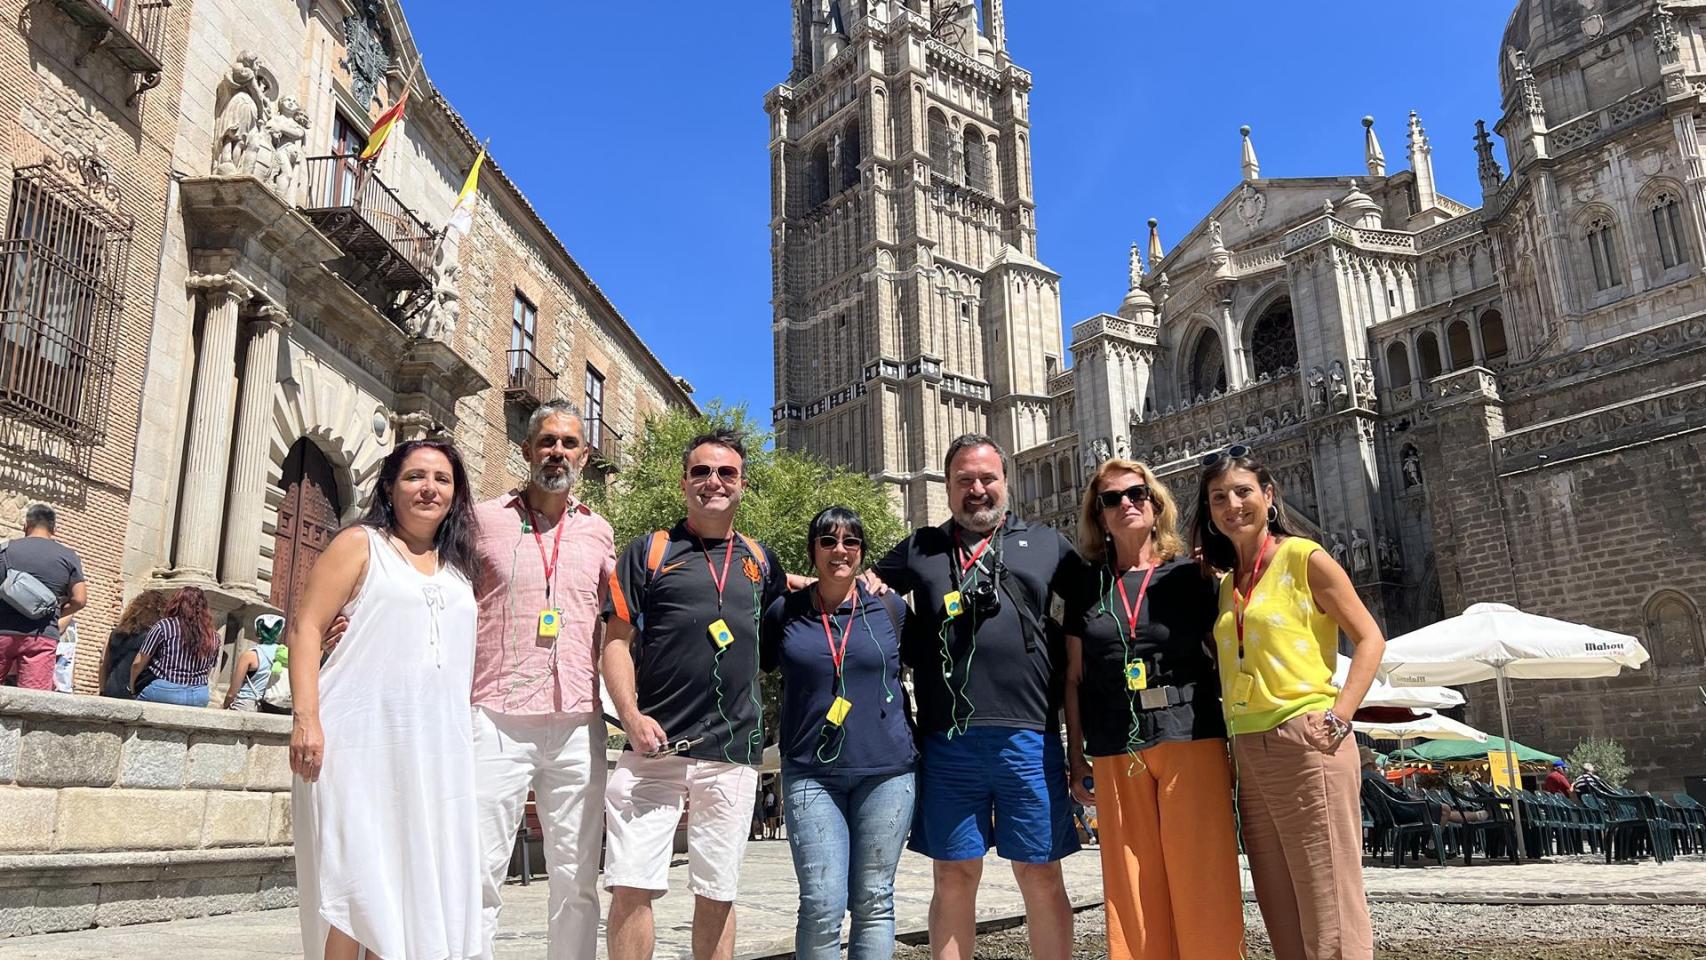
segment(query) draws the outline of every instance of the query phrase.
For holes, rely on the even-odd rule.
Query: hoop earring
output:
[[[1270,524],[1278,522],[1279,512],[1276,504],[1270,504],[1267,514],[1267,519]]]

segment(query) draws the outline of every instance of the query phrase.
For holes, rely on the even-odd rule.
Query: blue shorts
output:
[[[937,860],[982,859],[993,846],[1002,858],[1015,862],[1048,864],[1079,850],[1079,840],[1072,826],[1063,746],[1058,736],[1033,730],[978,725],[951,739],[944,733],[933,733],[924,740],[917,780],[917,803],[910,849]]]

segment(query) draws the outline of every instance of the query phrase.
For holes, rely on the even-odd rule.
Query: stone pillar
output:
[[[235,369],[235,349],[240,305],[254,293],[252,287],[234,274],[192,274],[187,286],[202,291],[206,314],[197,356],[187,450],[179,508],[176,567],[183,572],[214,579],[223,525],[220,521],[230,456],[234,416],[232,386]]]
[[[1673,129],[1679,152],[1685,163],[1689,203],[1695,233],[1692,246],[1697,250],[1706,250],[1706,157],[1703,157],[1693,113],[1682,113],[1673,117]]]
[[[249,342],[239,389],[238,421],[225,520],[226,537],[220,573],[224,582],[254,585],[259,561],[265,506],[266,465],[268,460],[270,427],[282,330],[290,323],[283,309],[268,303],[248,322]]]

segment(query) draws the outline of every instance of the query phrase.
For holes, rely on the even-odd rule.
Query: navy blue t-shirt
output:
[[[782,710],[778,744],[786,765],[820,775],[875,776],[901,773],[913,769],[917,754],[901,681],[898,624],[904,623],[905,606],[897,596],[878,597],[857,589],[858,607],[846,602],[829,618],[837,647],[851,617],[842,670],[842,687],[837,685],[832,655],[812,587],[779,597],[766,611],[761,628],[760,653],[762,670],[782,672]],[[853,704],[838,731],[827,722],[826,715],[838,694]]]

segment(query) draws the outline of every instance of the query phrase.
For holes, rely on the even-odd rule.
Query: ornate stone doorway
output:
[[[338,531],[342,511],[332,465],[315,443],[304,437],[296,441],[284,462],[282,480],[284,496],[279,508],[273,560],[270,602],[288,616],[306,581],[310,568]]]

